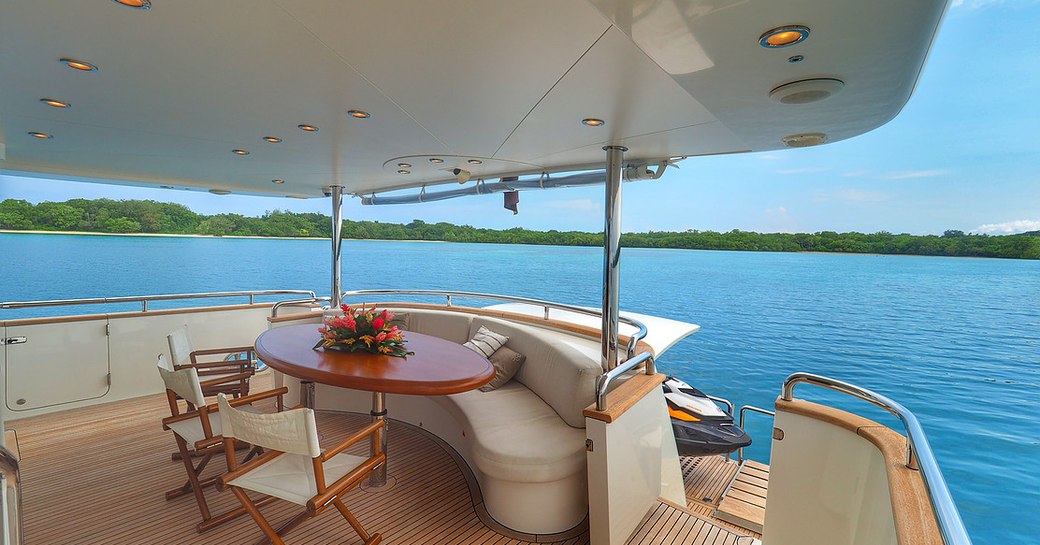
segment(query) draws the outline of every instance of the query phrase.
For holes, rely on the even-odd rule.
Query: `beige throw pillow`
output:
[[[491,358],[492,354],[506,344],[508,337],[494,332],[481,325],[472,339],[462,345],[481,354],[487,358]]]
[[[510,380],[515,375],[526,359],[525,355],[516,352],[507,347],[501,347],[493,353],[489,359],[495,368],[495,375],[489,383],[479,389],[483,392],[489,392],[501,386]]]

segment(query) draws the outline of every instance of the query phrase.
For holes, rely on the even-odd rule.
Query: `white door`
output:
[[[109,343],[107,317],[93,320],[10,326],[6,327],[3,349],[5,353],[5,406],[12,411],[23,411],[101,397],[109,391]]]

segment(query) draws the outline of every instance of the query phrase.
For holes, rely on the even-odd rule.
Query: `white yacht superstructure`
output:
[[[385,525],[386,542],[511,543],[833,543],[970,543],[916,419],[898,403],[850,384],[811,375],[792,375],[777,400],[772,465],[678,457],[654,360],[698,326],[620,312],[618,300],[622,182],[658,178],[676,161],[695,156],[822,145],[865,133],[894,118],[911,95],[946,8],[946,0],[583,0],[350,2],[334,0],[2,0],[0,9],[0,117],[0,173],[201,191],[313,198],[331,195],[333,269],[329,296],[297,291],[239,293],[249,304],[149,311],[148,300],[207,297],[213,293],[127,298],[142,305],[140,311],[0,320],[3,424],[21,434],[27,469],[18,477],[17,460],[5,458],[5,540],[18,543],[26,517],[25,543],[246,542],[258,535],[245,519],[196,535],[191,511],[157,517],[149,495],[163,488],[146,477],[168,473],[169,459],[118,467],[145,477],[119,480],[115,495],[95,500],[117,524],[58,521],[66,505],[33,484],[61,465],[47,453],[61,447],[54,433],[66,415],[90,441],[103,442],[103,432],[92,433],[90,411],[114,410],[125,416],[119,433],[134,433],[147,445],[163,432],[146,403],[164,403],[153,363],[169,331],[187,325],[201,345],[250,345],[267,329],[322,321],[326,308],[347,301],[372,303],[407,314],[409,330],[462,344],[483,326],[507,332],[528,366],[499,391],[448,396],[391,396],[319,385],[274,371],[268,380],[319,413],[334,437],[375,403],[394,420],[386,464],[391,484],[355,492],[362,515]],[[460,192],[511,191],[593,183],[605,184],[603,303],[599,310],[500,295],[412,290],[345,292],[340,282],[342,198],[361,196],[366,204],[435,200]],[[907,429],[894,431],[853,414],[795,398],[794,385],[806,382],[871,401],[899,416]],[[353,537],[335,533],[293,531],[289,542],[316,543]],[[4,302],[0,309],[106,303],[95,301]],[[459,492],[440,507],[421,491],[440,486]],[[401,302],[413,295],[445,298],[443,304]],[[493,306],[458,306],[458,299],[499,302]],[[257,302],[260,294],[284,297],[283,302]],[[151,436],[137,422],[152,417]],[[91,516],[75,509],[70,521]]]

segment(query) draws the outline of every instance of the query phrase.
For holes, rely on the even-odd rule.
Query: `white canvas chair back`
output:
[[[186,324],[167,335],[171,357],[174,365],[183,365],[191,363],[190,357],[192,352],[195,350]]]
[[[167,362],[164,355],[159,354],[157,368],[166,388],[174,392],[183,399],[197,407],[206,405],[196,368],[187,368],[176,370]]]
[[[251,413],[231,407],[225,394],[221,393],[217,395],[222,424],[222,435],[240,440],[263,448],[315,458],[321,453],[313,410],[304,407],[276,413]]]

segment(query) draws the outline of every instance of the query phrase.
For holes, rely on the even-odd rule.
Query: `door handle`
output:
[[[24,335],[19,337],[13,337],[0,339],[0,345],[8,345],[23,344],[27,342],[27,339]]]

